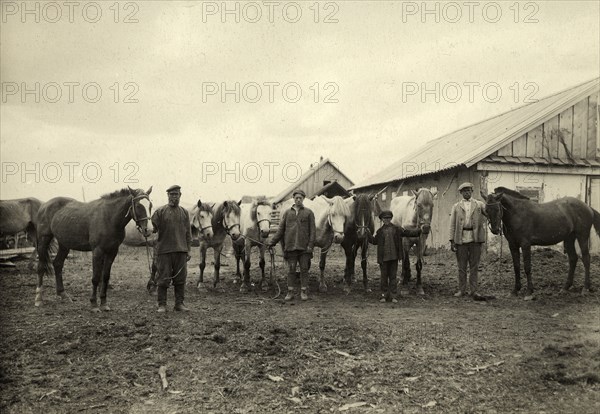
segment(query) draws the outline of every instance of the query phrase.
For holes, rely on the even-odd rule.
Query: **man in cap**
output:
[[[469,266],[469,275],[470,293],[476,300],[479,296],[477,292],[478,284],[478,269],[480,261],[482,243],[486,240],[486,228],[485,205],[482,201],[472,199],[473,188],[473,184],[469,182],[465,182],[460,185],[458,189],[463,199],[456,203],[452,209],[450,221],[450,236],[451,250],[456,252],[459,273],[458,277],[459,289],[454,296],[460,297],[466,294],[467,282],[467,263]]]
[[[284,244],[284,256],[288,263],[288,291],[284,300],[289,301],[294,298],[294,288],[296,277],[296,268],[299,263],[300,269],[301,300],[308,300],[308,272],[316,237],[316,230],[315,217],[313,211],[308,208],[304,207],[303,202],[306,195],[304,191],[300,189],[296,189],[293,193],[294,204],[290,209],[285,211],[280,221],[279,229],[268,244],[269,248],[275,245],[283,238]]]
[[[391,223],[394,214],[388,210],[383,210],[378,217],[382,220],[383,224],[370,239],[371,243],[377,245],[377,261],[380,267],[381,276],[380,279],[381,295],[380,302],[390,301],[396,304],[397,284],[396,279],[398,266],[398,262],[402,257],[402,229]]]
[[[158,238],[155,250],[156,259],[158,270],[157,288],[158,304],[158,312],[166,312],[167,291],[171,281],[174,286],[176,311],[190,311],[184,304],[185,288],[187,273],[187,263],[190,259],[191,243],[191,232],[189,214],[179,203],[181,195],[180,186],[174,185],[167,189],[168,199],[168,204],[160,207],[153,214],[151,219],[155,232],[158,232]]]

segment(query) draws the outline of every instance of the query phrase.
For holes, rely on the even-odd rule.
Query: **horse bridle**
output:
[[[335,235],[336,233],[340,235],[344,233],[343,230],[343,228],[341,232],[336,230],[333,225],[332,220],[332,216],[331,212],[328,212],[328,216],[327,217],[328,223],[331,227]]]
[[[232,224],[234,225],[228,226],[225,222],[226,220],[225,215],[220,223],[224,228],[226,232],[227,235],[231,236],[231,230],[237,226],[239,229],[240,227],[240,223]]]
[[[503,219],[503,213],[505,209],[506,208],[502,205],[501,201],[499,201],[492,203],[488,203],[486,200],[486,207],[489,205],[493,206],[498,205],[500,206],[500,211],[499,218],[500,222],[499,229],[499,234],[502,235],[504,226]],[[488,227],[491,232],[492,230],[490,220],[488,218]]]
[[[136,213],[135,206],[135,202],[142,199],[146,199],[151,203],[148,194],[143,194],[136,196],[132,196],[131,203],[125,216],[126,217],[131,213],[132,218],[136,224],[136,227],[141,234],[142,230],[140,222],[150,220],[149,216],[142,218],[138,218]]]
[[[367,225],[359,225],[355,220],[354,224],[357,228],[357,231],[359,231],[363,229],[368,233],[371,233],[368,223]],[[358,212],[367,211],[368,211],[368,209],[362,208],[358,210],[360,211]],[[363,219],[364,221],[364,217],[362,217]]]

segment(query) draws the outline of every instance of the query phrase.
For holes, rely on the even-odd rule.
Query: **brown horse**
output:
[[[20,232],[25,231],[29,240],[33,242],[37,249],[37,213],[42,203],[37,198],[28,198],[9,200],[0,200],[0,236],[15,235]],[[33,269],[36,253],[35,249],[32,254],[29,266]]]
[[[152,205],[149,198],[152,187],[146,192],[127,188],[105,195],[98,199],[88,203],[82,203],[71,198],[57,197],[50,200],[41,206],[38,213],[38,253],[39,257],[38,270],[38,286],[36,290],[35,306],[40,306],[43,302],[43,278],[45,274],[55,273],[57,295],[62,297],[64,293],[62,274],[65,259],[71,249],[79,251],[93,251],[93,276],[92,280],[93,291],[90,299],[93,311],[109,311],[110,309],[106,303],[106,298],[112,264],[125,237],[125,227],[132,218],[145,236],[150,236],[152,232],[150,217]],[[55,237],[58,242],[58,251],[51,267],[50,262],[50,243]],[[101,285],[101,305],[98,309],[96,296],[99,282]]]
[[[504,234],[508,242],[512,257],[515,276],[515,286],[512,294],[517,295],[521,288],[520,273],[520,248],[523,252],[523,258],[527,282],[527,288],[525,300],[533,299],[533,287],[531,275],[531,245],[537,245],[546,246],[556,244],[562,241],[569,258],[569,273],[564,287],[565,291],[571,288],[578,257],[575,247],[576,239],[579,245],[585,269],[585,282],[582,294],[589,292],[591,287],[590,278],[590,267],[589,238],[592,225],[600,236],[600,213],[575,197],[565,197],[552,201],[540,204],[531,201],[525,196],[516,191],[502,187],[498,187],[489,195],[481,192],[482,197],[486,200],[486,214],[489,218],[492,234]]]

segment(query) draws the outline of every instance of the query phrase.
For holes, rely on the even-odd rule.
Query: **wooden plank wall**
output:
[[[595,159],[599,157],[600,147],[597,128],[598,114],[598,93],[584,99],[542,124],[534,128],[497,151],[496,155],[501,156],[534,157],[542,157],[548,159],[558,158],[568,161],[570,155],[577,159]],[[560,140],[556,131],[561,131],[563,136],[564,144]]]

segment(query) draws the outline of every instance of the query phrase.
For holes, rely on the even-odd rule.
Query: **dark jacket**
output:
[[[158,238],[155,250],[157,254],[161,254],[177,252],[189,252],[191,248],[191,231],[189,213],[182,206],[172,207],[167,204],[157,209],[153,214],[151,219],[155,232],[158,232]]]
[[[283,238],[284,248],[284,252],[298,250],[305,251],[314,248],[316,236],[316,226],[314,213],[306,207],[302,207],[297,214],[295,209],[291,208],[284,212],[283,216],[280,221],[279,227],[277,232],[272,239],[272,244],[275,244]]]
[[[420,230],[408,230],[390,223],[389,225],[395,229],[394,239],[394,243],[398,251],[398,260],[402,260],[403,256],[402,237],[416,237],[420,236],[421,232]],[[384,260],[385,251],[384,240],[384,232],[380,230],[387,226],[385,225],[376,231],[375,235],[369,237],[369,242],[377,246],[377,260],[378,264],[382,264]]]

